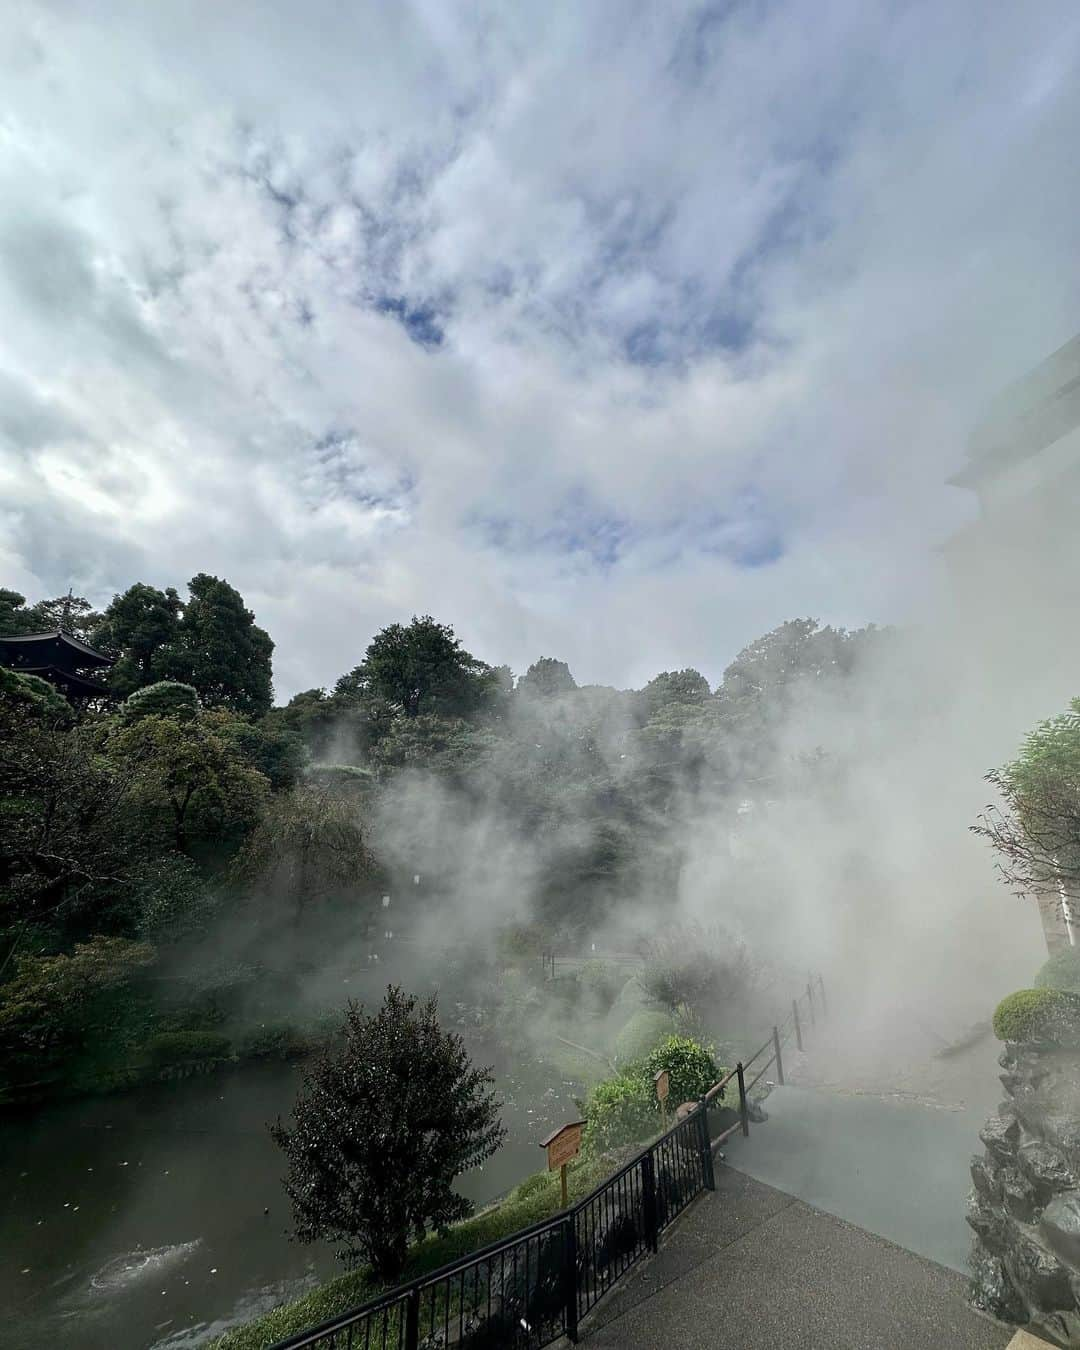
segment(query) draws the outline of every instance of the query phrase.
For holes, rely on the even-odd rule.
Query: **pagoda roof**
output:
[[[48,662],[48,653],[51,646],[54,651],[66,650],[79,658],[79,665],[95,665],[105,667],[113,665],[113,659],[102,654],[80,640],[61,630],[53,630],[47,632],[4,636],[0,637],[0,646],[9,651],[21,651],[29,660],[40,657],[43,668],[54,663]],[[30,666],[19,666],[30,673]]]

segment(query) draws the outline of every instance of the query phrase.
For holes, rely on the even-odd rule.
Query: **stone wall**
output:
[[[972,1160],[968,1222],[974,1232],[972,1303],[1005,1321],[1031,1324],[1058,1345],[1080,1347],[1080,1050],[1048,1045],[1007,1043],[999,1059],[1006,1097],[979,1134],[986,1152]]]

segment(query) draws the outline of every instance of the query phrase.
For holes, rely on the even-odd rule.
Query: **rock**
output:
[[[1004,1254],[1008,1246],[1009,1230],[1007,1221],[1004,1214],[987,1204],[980,1203],[977,1197],[973,1196],[969,1201],[966,1220],[979,1240],[989,1253],[1000,1256]]]
[[[1013,1218],[1022,1223],[1029,1224],[1034,1221],[1037,1209],[1035,1189],[1029,1180],[1015,1168],[1005,1168],[1000,1177],[1003,1200],[1007,1211]]]
[[[983,1250],[977,1244],[972,1256],[972,1282],[971,1301],[974,1306],[994,1317],[1006,1322],[1022,1324],[1028,1321],[1027,1309],[1012,1283],[1003,1263],[999,1257]]]
[[[1054,1253],[1022,1231],[1017,1234],[1011,1251],[1005,1259],[1016,1284],[1023,1290],[1029,1301],[1044,1311],[1073,1308],[1073,1301],[1068,1272]]]
[[[988,1200],[993,1200],[997,1198],[998,1192],[994,1176],[985,1158],[981,1156],[972,1157],[970,1171],[974,1187],[979,1196]]]
[[[1039,1226],[1041,1233],[1058,1257],[1080,1272],[1080,1190],[1072,1190],[1054,1196],[1047,1205],[1042,1215]]]
[[[1020,1168],[1032,1183],[1044,1201],[1054,1192],[1074,1189],[1077,1185],[1076,1178],[1061,1150],[1041,1140],[1030,1140],[1020,1145],[1017,1151],[1017,1160]]]
[[[991,1154],[1005,1162],[1012,1162],[1020,1136],[1020,1125],[1015,1117],[1004,1117],[999,1114],[989,1118],[978,1136]]]

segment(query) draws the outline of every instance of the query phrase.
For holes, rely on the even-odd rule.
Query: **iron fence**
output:
[[[564,1211],[415,1280],[305,1332],[276,1343],[272,1350],[540,1350],[564,1336],[576,1342],[579,1323],[639,1259],[657,1248],[659,1236],[701,1192],[714,1189],[713,1151],[735,1131],[749,1132],[749,1091],[772,1064],[783,1083],[782,1045],[795,1034],[801,1043],[799,1007],[805,1001],[813,1021],[814,991],[810,983],[788,1017],[747,1061],[739,1063],[697,1103],[683,1105],[673,1126],[589,1194]],[[713,1138],[708,1115],[733,1080],[738,1082],[738,1120]],[[771,1048],[771,1054],[748,1085],[744,1071]],[[824,1012],[824,985],[819,980],[819,1001]]]

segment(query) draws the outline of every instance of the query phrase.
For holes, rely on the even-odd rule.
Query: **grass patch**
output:
[[[442,1236],[432,1235],[413,1248],[402,1283],[427,1273],[554,1214],[560,1210],[560,1193],[556,1175],[541,1173],[525,1179],[507,1199],[469,1218]],[[331,1280],[300,1299],[280,1307],[252,1322],[228,1332],[213,1342],[209,1350],[262,1350],[285,1337],[313,1327],[375,1297],[386,1288],[374,1281],[366,1267]],[[601,1159],[572,1164],[567,1175],[572,1200],[590,1193],[608,1174],[611,1168]]]

